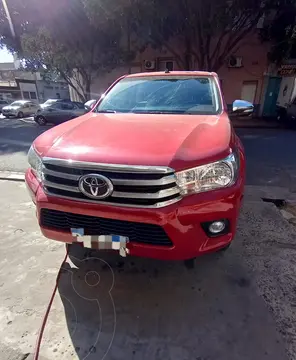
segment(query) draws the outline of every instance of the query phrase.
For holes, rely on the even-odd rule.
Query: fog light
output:
[[[226,226],[225,222],[221,221],[216,221],[212,223],[209,227],[209,231],[213,234],[217,234],[223,232],[223,230],[224,230]]]

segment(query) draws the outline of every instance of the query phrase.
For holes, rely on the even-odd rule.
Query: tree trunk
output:
[[[187,34],[185,38],[185,70],[190,71],[191,69],[191,48],[192,50],[190,35]]]
[[[183,70],[190,71],[191,69],[191,54],[187,52],[186,52],[184,57],[185,59],[184,64],[185,62],[185,69]]]
[[[85,96],[86,100],[90,100],[91,98],[91,79],[86,79],[85,84]]]

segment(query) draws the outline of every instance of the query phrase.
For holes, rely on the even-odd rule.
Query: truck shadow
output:
[[[247,272],[230,248],[228,253],[205,256],[197,260],[195,269],[189,270],[181,262],[162,262],[149,259],[129,258],[123,259],[108,253],[91,253],[87,259],[81,260],[70,252],[70,257],[77,267],[69,262],[64,264],[58,290],[62,301],[69,335],[76,353],[72,358],[97,360],[108,359],[176,359],[180,360],[193,359],[205,360],[216,359],[222,360],[265,359],[284,359],[283,350],[279,343],[274,324],[262,299],[256,294]]]

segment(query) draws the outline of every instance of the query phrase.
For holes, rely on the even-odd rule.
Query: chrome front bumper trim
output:
[[[89,162],[77,161],[73,160],[61,159],[55,158],[45,157],[41,159],[44,164],[48,164],[58,166],[74,168],[78,168],[86,170],[97,170],[115,172],[143,173],[158,174],[156,173],[162,174],[173,173],[174,171],[172,168],[160,166],[152,166],[132,165],[112,164]]]

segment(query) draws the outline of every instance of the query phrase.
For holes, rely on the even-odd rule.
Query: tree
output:
[[[141,0],[129,0],[133,2],[131,19],[133,32],[142,43],[144,49],[149,44],[155,48],[165,48],[174,56],[179,66],[186,70],[192,69],[195,63],[200,70],[217,71],[223,64],[226,58],[237,51],[245,37],[254,31],[260,18],[272,9],[277,6],[277,2],[273,0],[260,1],[256,0],[178,0],[171,1],[155,0],[145,1]],[[172,45],[171,39],[178,39],[180,46]]]
[[[77,93],[82,101],[89,99],[92,80],[100,74],[110,71],[117,65],[125,61],[129,55],[123,47],[120,41],[121,35],[121,24],[110,18],[104,18],[100,20],[99,25],[91,22],[87,15],[85,5],[82,0],[61,0],[53,4],[48,0],[39,1],[35,0],[26,0],[25,5],[19,0],[12,0],[10,11],[12,15],[12,22],[16,25],[13,37],[7,20],[0,8],[0,29],[3,35],[0,42],[19,54],[20,58],[24,59],[23,63],[25,68],[31,71],[41,71],[45,73],[58,73]]]
[[[261,39],[264,41],[268,41],[272,43],[270,51],[268,55],[269,60],[274,63],[279,64],[283,61],[291,57],[296,58],[296,0],[282,0],[281,4],[282,5],[278,7],[277,11],[272,14],[272,18],[266,20],[266,26],[262,29],[261,34]]]

